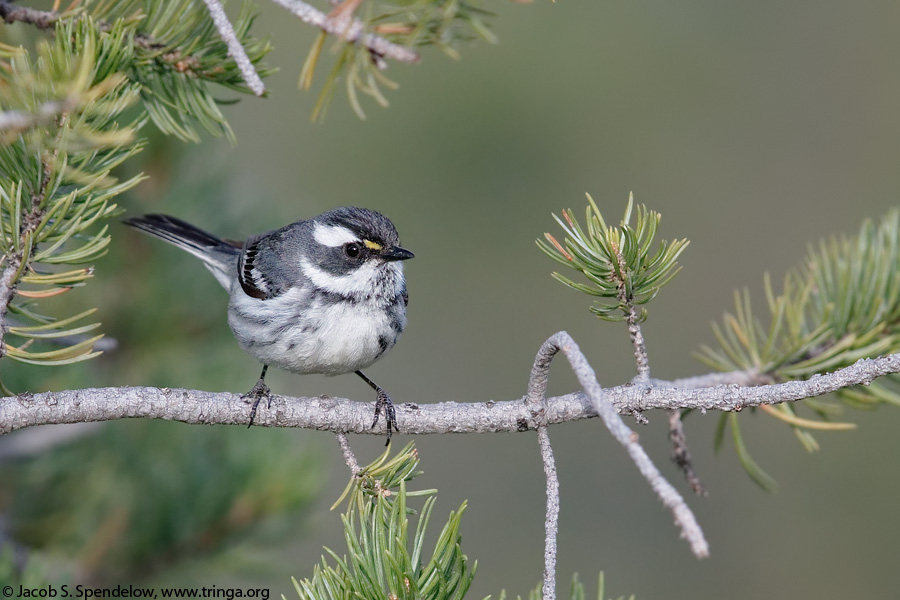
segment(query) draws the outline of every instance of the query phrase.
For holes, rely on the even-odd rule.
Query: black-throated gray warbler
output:
[[[269,364],[299,374],[315,373],[336,375],[354,372],[378,393],[372,428],[384,412],[389,440],[393,429],[398,431],[394,408],[389,395],[362,372],[394,346],[406,324],[407,293],[401,261],[414,257],[413,253],[399,246],[399,236],[391,221],[376,211],[344,206],[270,232],[252,236],[244,243],[228,242],[174,217],[154,214],[126,220],[126,224],[167,241],[201,259],[223,287],[229,291],[228,324],[241,347],[264,364],[259,381],[245,397],[253,400],[250,418],[251,426],[261,399],[271,402],[271,393],[264,380]]]

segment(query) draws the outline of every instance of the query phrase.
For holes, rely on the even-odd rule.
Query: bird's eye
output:
[[[344,251],[347,256],[351,258],[355,258],[359,257],[361,250],[360,244],[354,243],[349,243],[344,246]]]

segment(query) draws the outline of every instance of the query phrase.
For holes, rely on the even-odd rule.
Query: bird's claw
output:
[[[255,418],[258,406],[261,400],[265,398],[267,401],[267,409],[271,407],[271,402],[272,396],[270,388],[265,383],[261,377],[248,393],[241,396],[244,401],[249,402],[253,401],[250,413],[250,419],[247,428],[251,427]]]
[[[383,389],[378,389],[375,407],[374,419],[371,428],[374,428],[377,424],[381,414],[384,413],[386,422],[387,437],[386,446],[390,443],[392,431],[400,432],[397,425],[395,408],[392,401],[388,394]]]

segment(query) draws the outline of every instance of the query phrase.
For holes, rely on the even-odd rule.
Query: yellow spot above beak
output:
[[[367,240],[363,240],[363,244],[368,248],[372,250],[378,251],[382,249],[382,245],[379,244],[375,242],[365,239]]]

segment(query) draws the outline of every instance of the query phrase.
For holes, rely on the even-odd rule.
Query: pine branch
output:
[[[484,21],[492,15],[478,6],[479,0],[412,0],[400,4],[379,0],[328,0],[333,9],[327,14],[300,0],[272,0],[277,4],[289,10],[304,22],[320,29],[320,34],[313,43],[302,68],[299,82],[302,89],[310,88],[328,38],[334,38],[334,63],[326,78],[313,111],[313,120],[322,119],[339,82],[344,84],[351,107],[360,118],[366,118],[359,95],[366,95],[385,108],[389,103],[381,88],[395,89],[398,85],[384,75],[391,59],[405,64],[419,62],[419,53],[412,49],[431,45],[436,46],[455,59],[460,56],[454,47],[460,42],[468,42],[479,37],[493,43],[497,40]]]
[[[156,418],[194,424],[247,424],[250,408],[237,393],[150,387],[116,387],[19,394],[0,400],[0,434],[44,424],[106,421],[127,418]],[[851,366],[804,380],[757,386],[759,379],[751,373],[730,373],[733,383],[702,387],[704,377],[686,378],[694,387],[672,387],[668,381],[656,380],[647,386],[628,384],[604,389],[604,396],[621,415],[628,415],[634,410],[675,409],[738,412],[745,408],[791,402],[835,392],[856,385],[869,385],[880,377],[900,372],[900,354],[861,360]],[[397,405],[401,433],[408,435],[459,433],[511,433],[537,429],[531,411],[521,399],[506,401],[462,402]],[[344,433],[383,435],[383,430],[370,428],[373,404],[334,397],[301,397],[273,396],[272,411],[260,410],[254,424],[269,427],[295,427]],[[546,421],[550,425],[597,417],[598,413],[583,391],[547,398]],[[718,381],[722,374],[710,374],[709,381]]]
[[[811,251],[804,267],[786,275],[782,294],[775,293],[768,275],[765,280],[766,299],[772,321],[766,326],[752,312],[749,291],[736,294],[734,314],[726,314],[723,325],[713,325],[720,349],[704,348],[698,358],[721,371],[755,372],[762,383],[804,379],[814,374],[843,367],[861,358],[900,352],[900,211],[893,210],[877,226],[866,220],[857,238],[833,240]],[[650,252],[661,215],[638,205],[636,226],[632,227],[633,200],[630,196],[624,219],[618,227],[608,226],[590,195],[583,229],[569,209],[554,217],[566,234],[562,244],[549,233],[537,243],[541,250],[557,262],[584,275],[588,283],[576,282],[556,272],[552,276],[569,287],[600,299],[590,309],[605,321],[626,321],[638,369],[634,384],[643,386],[649,379],[649,363],[640,325],[648,311],[636,307],[654,299],[661,289],[678,271],[676,260],[687,241],[661,242],[656,251]],[[831,422],[835,410],[821,403],[803,402],[818,418],[800,418],[789,405],[763,411],[789,425],[808,451],[818,447],[811,430],[847,428],[853,424]],[[867,406],[885,403],[900,404],[900,383],[897,378],[888,378],[864,388],[841,389],[837,395],[851,405]],[[673,459],[697,494],[705,493],[691,462],[679,410],[669,413],[669,436],[673,443]],[[721,418],[719,431],[730,425],[741,462],[757,482],[770,481],[742,445],[737,418]],[[643,416],[635,410],[633,417],[643,423]]]
[[[668,243],[662,240],[655,252],[651,252],[661,215],[640,205],[635,212],[633,195],[629,195],[624,217],[618,227],[609,227],[591,197],[587,194],[586,230],[582,228],[570,211],[563,211],[563,220],[556,219],[567,234],[562,245],[551,234],[545,234],[545,240],[538,240],[539,247],[554,260],[583,274],[593,285],[578,284],[557,273],[552,275],[566,285],[589,295],[616,299],[616,304],[598,303],[590,309],[601,319],[611,321],[625,320],[632,344],[637,374],[634,383],[643,384],[650,380],[649,359],[640,323],[647,318],[647,309],[638,310],[638,304],[644,304],[656,297],[660,290],[679,271],[675,261],[688,242],[684,240]],[[696,493],[704,496],[705,490],[691,461],[679,410],[669,410],[669,436],[673,444],[672,458]],[[638,410],[631,414],[639,424],[646,424],[646,419]],[[631,217],[636,211],[636,224],[632,228]]]
[[[713,324],[713,332],[720,345],[716,349],[704,347],[698,358],[710,366],[723,371],[744,370],[756,372],[762,381],[774,382],[805,379],[815,374],[845,367],[864,357],[883,355],[900,351],[900,225],[900,211],[893,209],[877,223],[866,219],[857,236],[834,238],[811,247],[801,267],[789,272],[784,278],[782,291],[777,292],[768,274],[763,278],[768,322],[754,314],[748,289],[736,292],[734,313],[725,315],[722,324]],[[815,413],[813,418],[801,418],[792,405],[765,408],[763,412],[789,425],[801,443],[809,452],[819,447],[812,433],[817,430],[851,428],[854,424],[833,422],[838,405],[804,401],[805,408]],[[900,405],[900,379],[890,376],[865,387],[857,386],[841,389],[835,395],[846,404],[861,408],[887,404]],[[772,480],[753,460],[740,435],[738,419],[722,416],[719,423],[717,440],[720,444],[726,428],[731,428],[739,459],[753,479],[765,487],[772,488]]]
[[[204,0],[214,24],[228,47],[230,56],[237,62],[248,86],[258,97],[264,93],[263,85],[234,28],[224,12],[224,8],[219,0]],[[21,7],[8,0],[0,0],[0,18],[9,23],[20,22],[30,24],[42,29],[52,29],[61,18],[78,14],[77,11],[62,14],[57,11],[43,11],[27,7]],[[138,33],[133,40],[138,48],[148,50],[167,50],[167,45],[145,33]],[[109,31],[111,27],[110,22],[99,19],[97,24],[101,31]]]
[[[348,97],[355,112],[365,118],[357,94],[366,94],[385,107],[388,103],[379,87],[397,87],[382,72],[390,60],[405,63],[417,63],[421,57],[414,47],[435,44],[453,57],[459,56],[453,46],[458,42],[480,37],[492,42],[497,41],[483,20],[490,14],[466,0],[414,0],[401,6],[373,1],[367,6],[364,17],[354,16],[362,0],[329,0],[333,10],[328,14],[301,0],[272,0],[305,23],[319,29],[322,33],[313,46],[301,73],[301,87],[309,88],[326,36],[334,37],[340,50],[335,66],[325,83],[314,111],[314,118],[322,117],[338,80],[346,80]],[[201,66],[208,54],[192,35],[175,43],[167,39],[160,40],[142,30],[133,38],[136,48],[156,55],[142,57],[145,63],[220,83],[241,91],[245,88],[260,96],[265,91],[259,74],[254,66],[265,52],[255,40],[246,38],[240,20],[233,26],[225,14],[220,0],[204,0],[213,22],[241,76],[241,85],[219,81],[221,75],[231,69],[220,60],[207,67]],[[135,24],[136,17],[162,14],[179,17],[180,21],[158,27],[149,19],[137,26],[148,31],[165,32],[165,36],[196,19],[197,11],[187,3],[175,9],[176,0],[152,10],[132,0],[76,6],[65,13],[20,8],[8,0],[0,0],[0,15],[10,22],[19,21],[50,30],[58,21],[89,12],[106,29],[117,17]],[[195,140],[191,130],[167,113],[174,107],[189,113],[188,107],[179,103],[188,87],[151,70],[146,77],[163,84],[163,89],[146,89],[144,101],[154,101],[156,94],[162,93],[150,115],[164,132]],[[220,116],[209,106],[210,98],[193,106],[202,109],[223,134],[231,135]],[[185,41],[199,51],[184,54],[178,46]]]
[[[565,331],[553,335],[542,345],[532,371],[532,377],[527,398],[542,396],[546,387],[550,362],[557,352],[563,351],[594,409],[612,435],[626,450],[639,470],[663,503],[673,514],[676,523],[691,546],[693,552],[699,559],[708,556],[708,546],[693,514],[677,490],[663,478],[639,443],[637,434],[630,430],[615,411],[614,407],[606,398],[597,380],[593,369],[572,338]]]
[[[134,138],[140,122],[123,122],[122,114],[137,98],[138,88],[120,75],[122,62],[128,60],[132,39],[120,28],[103,34],[89,18],[56,22],[57,34],[54,43],[42,39],[33,55],[21,48],[2,47],[7,68],[0,73],[4,104],[17,114],[30,114],[26,128],[0,137],[0,249],[3,272],[0,276],[0,356],[31,364],[60,365],[88,359],[100,353],[93,345],[101,336],[85,337],[97,324],[79,325],[75,322],[95,312],[90,310],[65,318],[38,314],[37,305],[43,299],[68,293],[93,276],[93,267],[87,266],[105,253],[109,241],[108,228],[101,224],[118,210],[112,199],[141,180],[141,175],[121,182],[109,173],[141,148]],[[10,335],[22,340],[15,345],[9,342]],[[14,324],[8,317],[11,311],[17,316]]]
[[[390,42],[384,38],[374,34],[365,32],[365,25],[361,20],[341,14],[334,16],[329,15],[300,0],[271,0],[276,4],[288,10],[303,22],[318,28],[327,33],[338,37],[347,43],[354,43],[359,42],[376,56],[388,58],[406,63],[415,63],[420,59],[419,54],[406,47]]]
[[[38,313],[38,301],[82,286],[93,274],[93,267],[86,266],[105,253],[110,238],[104,222],[118,211],[113,199],[143,179],[140,175],[120,182],[110,172],[141,149],[136,134],[150,115],[162,129],[189,139],[197,139],[196,122],[215,132],[231,132],[205,82],[241,89],[243,84],[239,70],[230,59],[210,17],[202,9],[184,14],[184,0],[156,7],[149,5],[147,15],[133,2],[86,4],[61,13],[24,10],[0,0],[3,18],[53,28],[53,38],[41,39],[34,50],[0,45],[0,54],[6,68],[0,72],[0,85],[5,111],[0,116],[0,356],[32,364],[59,365],[92,358],[100,353],[94,343],[102,337],[82,335],[98,326],[75,324],[93,310],[65,319]],[[250,65],[260,60],[269,47],[247,36],[253,15],[247,2],[225,42],[247,44]],[[141,96],[144,110],[125,117],[123,112]],[[9,310],[16,313],[15,324],[8,319]],[[58,265],[73,265],[72,270],[61,270]],[[9,334],[22,341],[11,345]],[[96,9],[96,19],[88,15],[88,9]]]
[[[806,380],[742,388],[734,383],[703,388],[674,388],[668,382],[636,383],[601,390],[590,365],[566,332],[560,332],[544,342],[535,360],[525,398],[504,402],[406,404],[396,407],[402,434],[520,432],[537,429],[547,480],[547,514],[545,522],[545,559],[544,598],[552,598],[555,585],[556,533],[559,505],[558,482],[547,431],[549,425],[600,416],[614,437],[624,446],[639,470],[672,513],[697,556],[707,556],[708,548],[695,518],[677,491],[660,475],[638,442],[638,436],[616,415],[661,408],[736,411],[753,406],[767,406],[816,396],[854,385],[867,385],[884,375],[900,372],[900,354],[865,360],[830,374],[818,375]],[[92,422],[125,418],[156,418],[198,424],[246,424],[250,408],[240,395],[165,388],[101,388],[21,395],[0,399],[0,434],[36,425],[55,423]],[[362,473],[348,444],[345,433],[380,434],[370,427],[372,404],[331,397],[294,398],[274,396],[272,409],[258,412],[256,422],[260,426],[299,427],[335,432],[354,480]],[[585,391],[549,398],[544,397],[552,357],[559,351],[564,352]],[[752,383],[759,377],[751,372],[729,374],[728,381]],[[681,380],[695,386],[723,380],[719,373],[707,378]]]
[[[152,120],[164,133],[175,135],[185,140],[200,141],[194,123],[200,123],[210,134],[234,137],[218,106],[220,102],[205,88],[206,83],[218,84],[240,92],[251,92],[259,96],[265,92],[260,77],[270,74],[270,69],[256,69],[270,48],[267,42],[254,39],[247,33],[254,17],[249,3],[245,2],[240,15],[234,25],[227,19],[219,0],[206,0],[209,14],[191,8],[188,0],[176,0],[150,8],[134,0],[83,5],[62,13],[21,9],[7,0],[0,0],[0,15],[45,29],[72,22],[90,15],[99,31],[118,35],[126,29],[133,45],[132,63],[122,65],[122,72],[141,85],[141,98]]]

